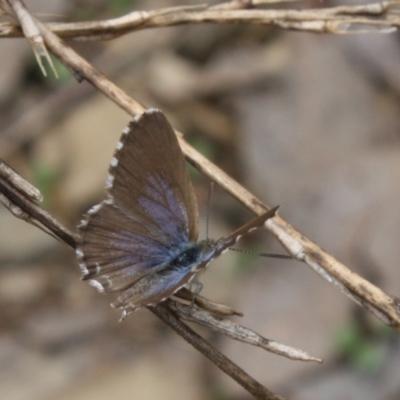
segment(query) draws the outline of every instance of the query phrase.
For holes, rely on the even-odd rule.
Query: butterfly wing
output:
[[[161,111],[150,109],[130,123],[124,131],[110,164],[106,187],[108,198],[88,212],[79,227],[80,241],[76,251],[85,279],[99,290],[109,292],[123,292],[135,284],[144,286],[140,282],[148,275],[160,271],[167,266],[169,261],[197,239],[197,207],[191,182],[179,144],[172,128]],[[133,306],[147,305],[144,291]],[[160,298],[168,285],[159,285]]]
[[[169,237],[177,231],[184,231],[191,241],[197,240],[198,232],[197,220],[198,216],[197,205],[191,181],[179,143],[173,129],[164,115],[160,110],[150,109],[143,114],[133,120],[124,131],[110,164],[110,169],[106,184],[106,188],[110,195],[121,208],[135,214],[139,213],[142,217],[146,217],[159,226],[158,232]]]
[[[164,300],[172,295],[184,285],[190,282],[193,277],[197,274],[196,266],[203,263],[203,247],[199,244],[195,244],[188,250],[193,254],[189,258],[185,257],[184,263],[173,263],[168,265],[164,269],[145,276],[136,283],[123,292],[111,306],[124,309],[122,319],[131,312],[138,308],[138,304],[155,305]]]

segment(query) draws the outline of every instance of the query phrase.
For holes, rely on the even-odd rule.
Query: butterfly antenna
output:
[[[248,254],[270,258],[288,259],[292,259],[294,258],[288,255],[279,254],[269,253],[258,253],[250,251],[243,250],[241,249],[229,248],[229,250],[235,251],[243,253]]]
[[[209,243],[209,221],[210,207],[211,199],[213,194],[214,188],[214,182],[210,182],[209,190],[208,195],[207,201],[206,218],[206,242]]]

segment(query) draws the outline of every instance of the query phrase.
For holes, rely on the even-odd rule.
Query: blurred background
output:
[[[191,144],[269,205],[282,205],[280,214],[299,230],[358,273],[391,294],[400,295],[400,140],[400,50],[398,34],[333,36],[280,31],[266,26],[200,25],[141,31],[107,42],[68,42],[80,53],[129,94],[147,106],[160,108]],[[0,398],[6,400],[201,399],[246,399],[250,396],[145,309],[139,311],[120,324],[118,312],[110,308],[111,297],[102,296],[80,279],[80,273],[73,252],[42,232],[17,219],[0,206]],[[235,320],[264,336],[304,350],[325,360],[323,365],[291,361],[236,342],[195,326],[196,330],[268,388],[293,399],[322,400],[395,400],[400,398],[400,342],[397,333],[385,327],[302,264],[292,261],[272,260],[230,252],[214,262],[202,279],[204,285],[203,296],[228,304],[245,314]],[[84,212],[104,197],[103,187],[111,155],[129,116],[85,82],[78,84],[66,69],[55,60],[61,79],[43,78],[28,44],[24,39],[4,39],[0,41],[0,156],[42,191],[44,198],[43,206],[69,228],[74,230]],[[28,7],[45,20],[78,21],[112,18],[136,10],[202,2],[188,1],[25,0]],[[235,200],[217,187],[210,208],[210,231],[213,238],[224,236],[253,216]],[[243,238],[238,247],[254,251],[284,252],[265,231]],[[206,200],[210,181],[191,169],[200,211],[201,239],[205,236]],[[339,3],[325,1],[290,4],[298,8],[334,6]]]

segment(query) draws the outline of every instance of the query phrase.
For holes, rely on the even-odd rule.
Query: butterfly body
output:
[[[245,233],[263,225],[265,221],[275,215],[276,209],[271,210],[235,231],[230,235],[215,242],[205,241],[197,242],[198,232],[198,211],[193,189],[184,158],[174,131],[161,111],[150,109],[135,119],[124,130],[110,164],[106,185],[107,198],[87,212],[79,226],[80,239],[76,251],[84,279],[101,292],[118,293],[118,297],[112,305],[123,310],[123,317],[141,306],[153,306],[166,299],[192,280],[198,272],[204,270],[211,260],[229,248]]]

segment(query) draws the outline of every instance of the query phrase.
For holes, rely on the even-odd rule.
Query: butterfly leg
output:
[[[197,277],[196,277],[191,281],[190,285],[190,289],[191,291],[193,286],[193,290],[192,293],[193,295],[191,303],[191,307],[194,307],[194,303],[198,294],[200,294],[203,288],[203,284],[199,281]]]

